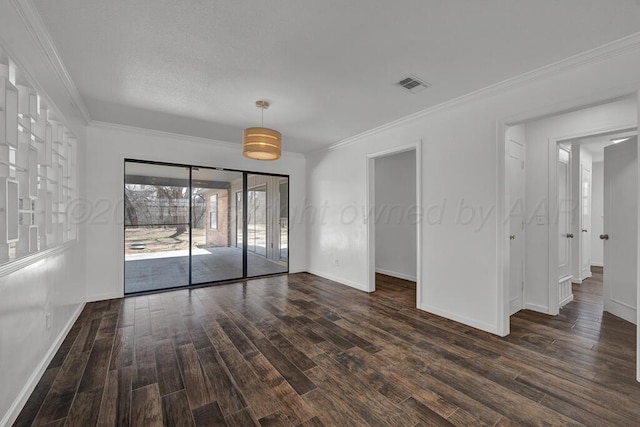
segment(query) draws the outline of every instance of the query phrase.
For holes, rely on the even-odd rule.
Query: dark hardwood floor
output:
[[[416,310],[414,285],[408,282],[379,275],[375,294],[370,295],[309,274],[295,274],[225,285],[107,301],[88,304],[61,347],[17,420],[16,425],[108,425],[245,426],[249,425],[334,426],[361,425],[400,426],[429,425],[556,425],[631,426],[640,424],[640,386],[635,381],[635,326],[602,312],[601,273],[574,290],[576,298],[555,318],[523,310],[512,318],[512,334],[504,339]]]

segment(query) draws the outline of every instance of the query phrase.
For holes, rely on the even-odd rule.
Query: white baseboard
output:
[[[492,334],[499,335],[496,325],[492,325],[453,313],[425,304],[419,304],[419,309],[454,321],[461,323]]]
[[[526,303],[525,305],[525,309],[534,311],[545,314],[549,314],[549,308],[546,306],[535,304],[530,303]]]
[[[93,302],[106,300],[122,298],[124,297],[124,295],[121,291],[120,293],[106,293],[88,296],[87,297],[87,302]]]
[[[366,292],[368,292],[367,286],[357,282],[335,276],[331,274],[310,269],[308,272],[311,274],[319,276],[326,279],[331,280],[344,285]]]
[[[22,409],[55,355],[85,306],[85,303],[81,303],[72,315],[67,323],[58,335],[50,348],[27,381],[22,389],[5,415],[0,421],[0,426],[9,426],[13,424],[19,415]]]
[[[571,294],[559,302],[559,307],[561,308],[565,305],[572,301],[573,301],[574,297],[573,294]]]
[[[634,324],[637,324],[637,315],[636,309],[626,304],[611,299],[605,303],[604,311],[606,311],[615,316]]]
[[[593,262],[592,260],[591,265],[593,267],[599,267],[603,268],[604,267],[603,263],[597,262]]]
[[[402,273],[383,269],[379,268],[376,268],[376,273],[378,273],[389,276],[406,280],[415,282],[417,281],[417,277],[415,276],[409,275]]]
[[[579,276],[574,276],[574,279],[572,279],[572,283],[579,284],[581,284],[586,280],[592,277],[592,273],[589,273],[589,274],[585,276],[580,278]]]

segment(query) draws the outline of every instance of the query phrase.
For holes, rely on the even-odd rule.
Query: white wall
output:
[[[290,241],[289,266],[290,272],[306,271],[306,257],[304,213],[305,195],[305,160],[303,156],[285,153],[280,160],[273,162],[261,162],[243,158],[240,144],[219,142],[139,129],[105,125],[91,125],[87,131],[87,149],[86,162],[89,173],[86,180],[87,198],[87,252],[86,268],[88,280],[87,295],[89,301],[114,298],[123,296],[124,258],[123,206],[124,158],[215,167],[290,175]]]
[[[554,250],[557,255],[557,242],[552,242],[556,248],[549,245],[549,221],[557,221],[557,215],[547,213],[549,184],[549,168],[550,138],[563,139],[589,135],[601,130],[635,126],[637,119],[637,105],[634,97],[628,97],[622,100],[551,117],[527,123],[526,206],[528,220],[526,227],[525,272],[526,304],[527,308],[546,313],[550,313],[549,302],[550,297],[549,284],[549,253]],[[536,225],[535,215],[541,212],[545,215],[545,225]]]
[[[396,154],[375,158],[375,203],[376,207],[375,240],[375,266],[377,272],[412,281],[416,281],[416,255],[417,225],[411,209],[416,206],[416,151],[412,150]]]
[[[0,278],[0,356],[0,425],[13,420],[17,415],[53,356],[82,307],[85,299],[83,261],[83,244],[78,240],[52,250],[54,253],[18,271]],[[47,328],[47,313],[51,314],[51,325]]]
[[[573,65],[556,72],[540,72],[483,93],[479,93],[363,134],[330,149],[312,154],[307,159],[307,191],[310,202],[320,214],[308,219],[309,271],[366,290],[367,264],[366,187],[366,169],[367,155],[422,140],[422,200],[424,205],[422,235],[423,248],[420,268],[423,280],[419,305],[422,309],[501,335],[506,332],[504,303],[504,268],[502,261],[505,244],[503,212],[496,213],[499,203],[503,203],[504,187],[498,177],[504,165],[502,136],[498,134],[498,122],[512,123],[633,92],[640,86],[640,56],[637,49],[621,50],[596,60],[570,61]],[[534,230],[543,240],[535,243],[546,251],[546,226]],[[530,198],[538,200],[547,196],[537,185]],[[546,282],[546,262],[537,264],[544,277],[532,277]],[[545,292],[541,292],[535,299],[546,306]],[[537,157],[548,155],[545,146]],[[540,186],[547,180],[542,176]]]
[[[85,243],[84,226],[80,223],[78,239],[12,263],[0,267],[0,426],[10,425],[17,416],[84,304],[85,299],[84,254]],[[28,71],[30,83],[42,94],[46,94],[46,104],[55,110],[78,139],[78,185],[81,197],[85,190],[84,182],[85,170],[83,162],[85,134],[84,121],[60,79],[60,75],[52,68],[51,57],[47,56],[16,9],[21,2],[0,2],[0,47],[8,53],[21,69]],[[50,313],[50,327],[47,327],[47,313]]]
[[[603,249],[603,241],[598,237],[604,233],[603,216],[604,178],[603,171],[604,162],[593,162],[592,183],[592,239],[591,243],[592,253],[592,266],[598,266],[602,267],[604,258]]]

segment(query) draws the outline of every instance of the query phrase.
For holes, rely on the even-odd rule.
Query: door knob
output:
[[[608,234],[602,234],[598,237],[600,237],[600,239],[604,240],[608,240],[609,238]]]
[[[515,235],[511,235],[509,236],[510,240],[514,240],[515,239]]]
[[[586,232],[585,233],[589,231],[586,229],[582,229],[582,232]]]
[[[568,238],[572,238],[574,237],[573,234],[569,233],[567,233],[566,236]]]

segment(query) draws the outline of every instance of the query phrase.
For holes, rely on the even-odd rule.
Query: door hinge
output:
[[[523,169],[524,171],[525,167],[525,162],[523,159],[521,162],[521,169]]]

